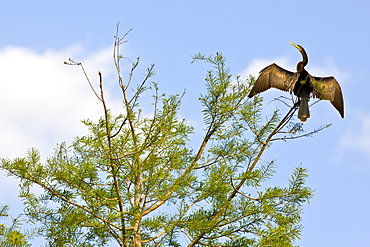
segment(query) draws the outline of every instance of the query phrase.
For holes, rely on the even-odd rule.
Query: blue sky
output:
[[[341,119],[339,115],[329,102],[320,102],[311,108],[311,117],[305,125],[305,129],[310,130],[329,123],[334,125],[310,138],[305,138],[288,142],[276,142],[265,155],[265,159],[275,158],[278,169],[276,184],[284,186],[294,166],[301,165],[309,170],[308,185],[315,190],[315,196],[305,208],[302,239],[296,243],[302,247],[316,246],[362,246],[367,242],[370,223],[370,116],[368,97],[370,89],[367,75],[370,68],[369,50],[370,36],[370,2],[364,1],[208,1],[19,1],[3,1],[0,11],[0,131],[0,157],[21,157],[30,146],[39,148],[44,158],[50,155],[55,144],[64,141],[70,142],[74,136],[87,133],[79,119],[98,117],[102,113],[79,68],[62,65],[69,56],[83,62],[93,81],[97,81],[96,71],[102,71],[107,81],[108,97],[114,111],[119,112],[119,99],[113,89],[114,73],[111,55],[116,23],[120,22],[121,34],[132,28],[128,41],[122,48],[122,53],[133,60],[140,55],[143,69],[155,62],[157,75],[153,80],[157,82],[162,92],[175,93],[187,92],[181,115],[189,120],[195,128],[201,129],[200,105],[196,100],[204,88],[203,79],[209,67],[201,63],[191,64],[191,56],[199,52],[208,56],[220,51],[225,55],[232,74],[257,75],[260,69],[273,62],[293,71],[301,57],[299,53],[288,41],[302,45],[308,53],[309,63],[306,69],[315,76],[327,76],[334,75],[341,85],[345,101],[345,118]],[[0,203],[7,203],[17,210],[17,183],[9,178],[0,179]],[[272,90],[264,94],[267,102],[282,92]],[[266,108],[272,110],[279,105],[270,103]]]

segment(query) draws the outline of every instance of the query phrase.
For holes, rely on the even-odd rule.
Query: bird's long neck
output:
[[[307,54],[303,48],[301,50],[300,48],[301,55],[302,53],[303,60],[302,61],[305,67],[308,63],[308,58]]]
[[[302,55],[303,60],[298,63],[297,66],[297,71],[300,72],[304,70],[304,68],[308,63],[308,58],[307,54],[303,48],[304,47],[299,47],[299,50]]]

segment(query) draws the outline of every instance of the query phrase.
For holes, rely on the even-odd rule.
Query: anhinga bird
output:
[[[302,53],[303,60],[297,63],[297,72],[293,73],[280,67],[274,63],[261,70],[260,74],[248,96],[250,98],[257,94],[267,90],[272,87],[285,91],[293,92],[298,98],[299,109],[298,116],[301,122],[305,122],[310,116],[308,102],[312,94],[313,97],[323,100],[330,100],[332,104],[339,112],[342,118],[344,118],[344,111],[342,91],[340,85],[334,77],[315,77],[310,75],[305,69],[305,67],[308,63],[308,57],[303,47],[290,42],[294,46]]]

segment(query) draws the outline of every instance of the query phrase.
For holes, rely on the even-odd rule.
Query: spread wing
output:
[[[344,117],[344,108],[343,97],[340,85],[334,77],[315,77],[311,76],[310,80],[313,87],[313,96],[322,100],[330,100],[333,106],[337,109],[343,119]]]
[[[298,79],[297,74],[290,71],[284,69],[274,63],[260,70],[260,74],[254,85],[251,90],[248,96],[250,98],[257,94],[265,91],[272,87],[285,91],[290,91],[294,88],[295,79]]]

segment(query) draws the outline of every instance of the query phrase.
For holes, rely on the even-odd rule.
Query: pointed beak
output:
[[[298,47],[299,46],[293,43],[294,42],[289,41],[289,43],[296,47],[297,49]]]

